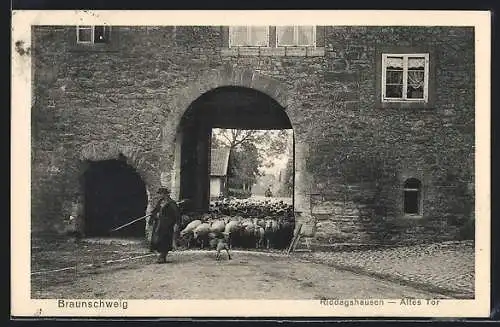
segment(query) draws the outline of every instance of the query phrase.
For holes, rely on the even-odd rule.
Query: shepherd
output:
[[[269,186],[265,192],[265,197],[271,197],[273,196],[270,186]]]
[[[170,190],[165,187],[160,187],[157,193],[161,196],[157,204],[154,208],[151,214],[151,220],[153,223],[153,230],[151,238],[150,250],[159,252],[157,263],[161,264],[166,263],[166,257],[169,251],[171,251],[173,247],[173,241],[175,230],[175,226],[180,224],[181,214],[180,216],[180,211],[176,203],[170,196]]]

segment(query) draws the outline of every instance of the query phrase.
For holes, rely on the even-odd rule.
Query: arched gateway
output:
[[[209,203],[209,193],[210,149],[212,128],[220,128],[254,130],[285,129],[293,129],[283,107],[267,95],[253,89],[241,87],[227,86],[214,89],[202,95],[191,104],[182,118],[178,128],[177,147],[178,151],[176,155],[177,168],[175,172],[176,180],[174,187],[179,198],[190,200],[191,209],[195,211],[207,211]]]
[[[284,84],[254,71],[227,66],[221,70],[213,70],[202,76],[188,87],[180,91],[175,98],[169,118],[163,129],[163,140],[166,148],[174,149],[172,154],[173,160],[171,172],[162,172],[163,177],[162,182],[172,188],[173,196],[178,199],[189,199],[192,205],[191,209],[202,212],[208,208],[209,198],[209,185],[210,137],[212,128],[253,129],[292,129],[293,125],[286,112],[287,98],[287,90]]]

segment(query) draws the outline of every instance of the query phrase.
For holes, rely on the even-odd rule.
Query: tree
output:
[[[256,182],[257,177],[261,175],[259,168],[262,163],[259,157],[257,148],[252,142],[243,142],[239,148],[233,150],[232,154],[230,154],[228,174],[228,184],[229,188],[242,189],[247,192],[251,192],[252,185]]]
[[[212,146],[224,146],[228,147],[232,150],[241,144],[246,141],[256,141],[256,135],[258,131],[252,130],[230,129],[214,129],[212,139]]]
[[[288,142],[291,135],[291,130],[252,130],[230,129],[214,129],[212,135],[212,148],[229,147],[231,151],[242,144],[247,142],[254,144],[258,151],[258,154],[262,161],[262,164],[267,167],[272,167],[273,163],[273,158],[285,155],[287,154]]]
[[[260,168],[266,167],[269,168],[273,166],[276,158],[287,155],[289,137],[291,136],[291,130],[249,130],[227,129],[214,129],[212,135],[212,148],[228,147],[230,150],[228,174],[228,184],[229,188],[236,188],[251,191],[252,186],[256,181],[257,177],[262,175]]]
[[[292,160],[291,156],[287,162],[286,167],[284,173],[282,177],[283,182],[282,183],[282,188],[279,192],[284,196],[288,196],[286,197],[292,196],[293,191],[294,167],[293,158]]]

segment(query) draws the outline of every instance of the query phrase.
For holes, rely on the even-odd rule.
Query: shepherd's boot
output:
[[[158,256],[157,261],[158,264],[162,264],[166,263],[166,255],[168,255],[164,253],[160,253]]]

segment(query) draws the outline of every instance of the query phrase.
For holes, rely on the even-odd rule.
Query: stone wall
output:
[[[312,52],[306,49],[283,50],[278,48],[236,51],[227,47],[227,27],[185,27],[114,27],[110,44],[103,47],[83,47],[75,44],[75,27],[34,27],[33,41],[35,102],[32,109],[33,125],[32,193],[33,231],[52,230],[69,209],[67,204],[77,187],[85,150],[95,144],[95,159],[102,159],[122,152],[143,177],[150,192],[159,185],[161,176],[167,183],[174,178],[175,145],[178,123],[190,103],[210,89],[226,85],[252,87],[270,96],[285,108],[295,132],[295,207],[301,220],[310,225],[322,219],[317,238],[322,242],[336,242],[343,239],[338,230],[345,230],[353,242],[396,242],[411,239],[453,238],[464,217],[473,214],[473,195],[469,186],[474,180],[474,37],[473,28],[424,27],[318,27],[317,49]],[[388,106],[380,102],[380,53],[424,51],[430,53],[430,103],[421,107]],[[423,183],[423,218],[409,220],[402,217],[402,183],[408,177],[418,177]],[[313,213],[322,201],[324,205],[320,215]]]

